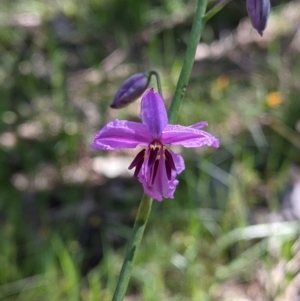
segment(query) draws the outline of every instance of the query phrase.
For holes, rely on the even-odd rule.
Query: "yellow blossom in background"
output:
[[[210,92],[212,98],[215,99],[219,99],[223,97],[223,94],[226,89],[229,85],[230,84],[230,80],[228,76],[224,75],[220,75],[212,82]]]
[[[222,75],[218,77],[216,81],[216,83],[217,87],[221,90],[223,90],[227,88],[230,82],[228,77],[224,75]]]
[[[278,106],[282,103],[283,99],[283,97],[281,93],[279,92],[271,92],[267,94],[266,98],[266,102],[269,107],[274,108]]]

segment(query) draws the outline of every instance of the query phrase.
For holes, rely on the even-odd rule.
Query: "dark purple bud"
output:
[[[117,109],[122,108],[128,105],[138,99],[144,93],[148,86],[150,78],[150,76],[149,72],[144,72],[146,73],[138,73],[133,75],[123,82],[123,83],[117,92],[110,107],[113,108]]]
[[[246,0],[246,4],[249,17],[251,21],[252,25],[258,32],[261,36],[263,35],[263,31],[264,31],[267,25],[267,21],[269,16],[270,10],[270,0]]]

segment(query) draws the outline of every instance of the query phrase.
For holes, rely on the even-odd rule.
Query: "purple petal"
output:
[[[160,95],[152,89],[148,89],[143,95],[141,105],[141,117],[142,121],[147,127],[149,131],[155,139],[159,139],[161,136],[163,130],[168,123],[168,118],[164,102]]]
[[[161,141],[165,144],[181,145],[188,148],[201,147],[205,145],[216,147],[219,147],[219,143],[218,139],[213,136],[205,131],[199,130],[193,127],[187,127],[179,125],[167,125],[163,131],[162,137]]]
[[[123,82],[123,83],[118,90],[110,107],[113,108],[122,108],[126,106],[137,99],[144,93],[148,86],[149,80],[149,72],[145,72],[147,73],[138,73],[133,75]]]
[[[265,29],[267,25],[268,18],[270,13],[270,9],[271,3],[270,5],[270,0],[246,0],[246,5],[249,17],[253,26],[258,32],[258,33],[262,36]]]
[[[117,120],[108,123],[103,129],[96,133],[94,141],[91,145],[94,149],[109,150],[114,150],[124,148],[134,148],[138,145],[148,145],[153,139],[150,134],[147,128],[144,124],[140,123],[123,120]]]
[[[178,154],[176,154],[170,150],[168,151],[172,154],[174,163],[175,163],[176,171],[177,174],[180,174],[185,168],[185,164],[182,156]]]
[[[207,126],[209,124],[205,121],[201,121],[197,123],[189,126],[191,128],[200,129]]]
[[[152,177],[151,170],[148,166],[147,160],[146,159],[138,177],[139,181],[142,183],[143,187],[145,193],[154,199],[161,202],[163,198],[173,198],[176,187],[179,183],[176,179],[177,174],[181,173],[185,167],[183,159],[180,155],[176,154],[169,150],[173,158],[174,163],[176,168],[176,172],[172,170],[171,174],[171,178],[169,181],[168,179],[165,166],[165,162],[162,156],[159,162],[158,167],[155,179],[152,183]]]

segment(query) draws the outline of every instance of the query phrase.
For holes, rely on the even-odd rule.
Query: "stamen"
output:
[[[165,160],[165,167],[168,180],[171,180],[171,174],[172,170],[170,166],[171,165],[169,165],[167,160]]]
[[[152,167],[155,161],[160,148],[151,144],[150,147],[150,151],[148,163],[148,167]]]
[[[155,160],[154,167],[153,166],[152,176],[151,185],[153,185],[155,179],[157,174],[159,164],[159,160]]]
[[[176,167],[174,162],[173,157],[169,150],[167,149],[165,149],[164,152],[166,160],[166,165],[168,162],[169,167],[173,170],[176,171]]]
[[[137,154],[135,158],[132,162],[128,168],[130,170],[136,166],[137,166],[140,161],[144,161],[145,149],[142,150]]]
[[[143,164],[143,162],[142,162],[137,165],[135,170],[134,173],[133,177],[137,178]]]
[[[128,168],[130,170],[135,167],[136,167],[133,177],[137,177],[139,173],[144,162],[145,157],[145,153],[146,151],[144,148],[143,150],[139,152],[133,161]]]

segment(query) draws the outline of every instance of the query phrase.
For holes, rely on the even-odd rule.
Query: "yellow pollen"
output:
[[[162,145],[157,142],[154,142],[154,144],[150,144],[149,147],[151,150],[155,150],[156,149],[160,150],[162,146]]]

